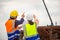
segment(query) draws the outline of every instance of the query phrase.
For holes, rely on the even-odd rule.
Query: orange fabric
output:
[[[8,20],[5,24],[7,32],[12,32],[12,25],[12,20]],[[14,28],[13,30],[16,30],[18,28]]]

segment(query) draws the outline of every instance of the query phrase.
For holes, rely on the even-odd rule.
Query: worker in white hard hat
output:
[[[24,36],[24,40],[40,40],[40,36],[38,34],[37,30],[37,26],[39,22],[35,15],[31,14],[27,14],[26,18],[27,20],[27,24],[26,21],[24,25],[23,23]],[[32,21],[34,18],[34,22]]]
[[[11,10],[10,17],[6,23],[5,24],[8,37],[8,40],[19,40],[20,33],[18,25],[22,24],[24,20],[24,12],[21,17],[22,17],[21,20],[16,20],[18,15],[18,14],[17,10],[13,10],[12,12]]]

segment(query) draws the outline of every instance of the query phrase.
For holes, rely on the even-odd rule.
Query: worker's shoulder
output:
[[[10,19],[8,20],[6,21],[8,22],[12,22],[12,20]]]
[[[11,21],[10,19],[6,21],[6,25],[8,23],[12,23],[12,19]]]
[[[5,24],[6,27],[12,26],[12,20],[7,20]]]

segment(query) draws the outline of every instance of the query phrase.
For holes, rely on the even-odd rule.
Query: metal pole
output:
[[[46,5],[44,0],[42,0],[46,10],[50,20],[51,24],[52,27],[54,25],[50,15]]]

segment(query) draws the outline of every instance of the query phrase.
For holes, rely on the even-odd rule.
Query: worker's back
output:
[[[16,30],[16,28],[12,29],[13,24],[13,20],[9,19],[6,23],[5,25],[6,27],[7,32],[13,32],[11,31]]]

